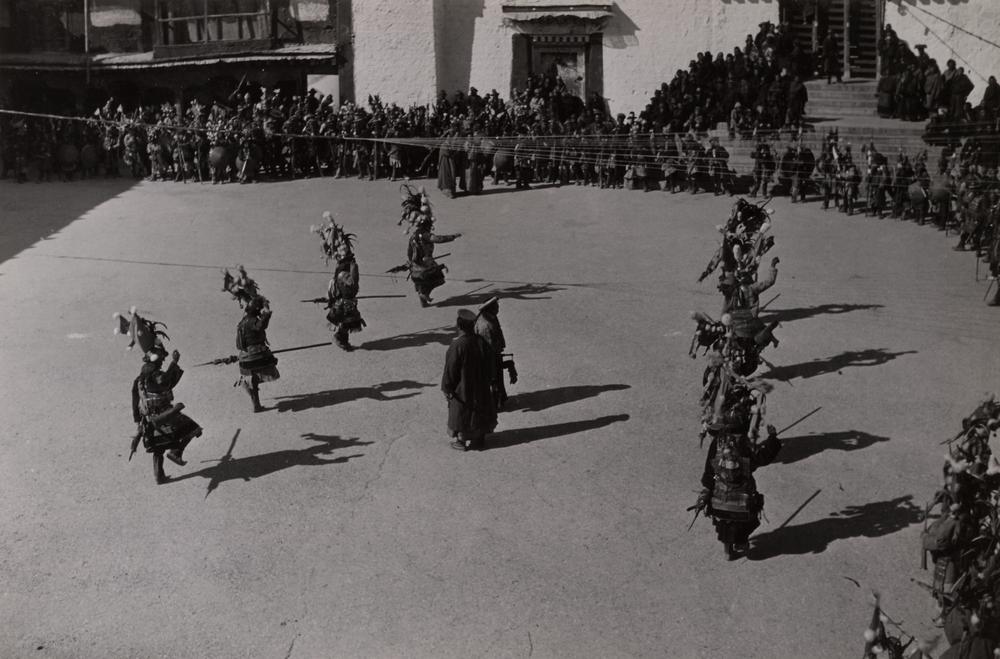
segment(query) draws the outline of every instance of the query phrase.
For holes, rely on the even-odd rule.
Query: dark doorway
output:
[[[841,49],[842,68],[848,78],[875,78],[877,74],[877,46],[884,14],[884,0],[780,0],[780,19],[792,33],[796,41],[804,51],[818,52],[828,32],[832,32]]]

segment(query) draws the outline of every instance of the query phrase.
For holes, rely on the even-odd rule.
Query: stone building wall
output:
[[[976,86],[968,100],[974,104],[980,102],[989,75],[1000,76],[1000,44],[1000,28],[1000,0],[895,0],[887,3],[885,22],[891,25],[901,39],[908,42],[911,48],[917,44],[927,44],[927,54],[937,60],[943,70],[947,59],[954,59],[958,67],[964,67],[969,78]],[[966,32],[970,32],[991,42],[987,43]]]
[[[655,90],[665,81],[669,81],[677,69],[686,67],[696,54],[705,50],[730,52],[743,45],[747,34],[757,32],[759,23],[765,21],[778,22],[778,0],[760,0],[753,2],[738,0],[617,0],[614,14],[603,36],[604,94],[613,113],[643,110]]]
[[[380,95],[385,102],[393,101],[407,107],[411,103],[427,103],[433,100],[437,83],[433,0],[355,0],[351,3],[352,23],[352,40],[353,96],[363,103],[369,95]]]
[[[380,93],[385,100],[404,104],[429,102],[437,89],[468,91],[471,85],[484,94],[495,88],[505,97],[509,94],[512,70],[512,38],[516,31],[504,25],[502,7],[511,0],[356,0],[352,3],[354,42],[354,77],[357,99],[365,99],[369,93]],[[607,97],[612,113],[643,110],[652,92],[702,50],[729,51],[743,43],[747,33],[755,33],[759,22],[778,20],[778,0],[617,0],[602,38],[603,95]]]

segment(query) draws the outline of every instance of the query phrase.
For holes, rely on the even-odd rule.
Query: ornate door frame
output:
[[[585,100],[589,91],[587,83],[587,66],[589,58],[590,35],[572,35],[565,34],[561,35],[532,35],[531,39],[530,60],[530,74],[542,74],[546,73],[541,63],[543,55],[552,54],[572,53],[576,56],[580,98]]]

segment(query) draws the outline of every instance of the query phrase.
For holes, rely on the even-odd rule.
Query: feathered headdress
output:
[[[255,281],[249,277],[243,265],[237,265],[236,270],[239,277],[234,277],[227,268],[223,270],[223,291],[231,294],[233,298],[239,302],[241,308],[244,308],[249,301],[259,294],[259,287]]]
[[[863,652],[864,659],[902,659],[906,657],[910,659],[920,659],[927,656],[927,644],[918,642],[914,647],[907,652],[909,647],[918,639],[905,633],[910,638],[904,643],[901,638],[887,630],[887,625],[892,625],[901,631],[899,625],[885,614],[880,605],[880,595],[875,591],[873,595],[874,609],[870,623],[863,633],[865,644]]]
[[[328,264],[331,258],[335,258],[336,252],[340,245],[344,245],[349,252],[353,252],[354,242],[356,238],[355,234],[346,232],[343,227],[335,223],[332,214],[328,211],[324,211],[322,218],[325,222],[321,225],[311,225],[310,230],[320,236],[322,243],[322,249],[324,254],[325,262]]]
[[[141,317],[136,311],[136,307],[132,306],[127,315],[116,312],[112,315],[117,323],[113,334],[128,335],[130,339],[127,349],[131,350],[137,343],[145,356],[150,361],[156,361],[160,355],[165,355],[166,351],[161,340],[169,340],[169,336],[160,327],[166,329],[166,325],[158,321],[151,321]]]
[[[425,188],[421,187],[418,191],[408,184],[403,184],[400,188],[402,192],[401,199],[402,214],[397,224],[401,226],[406,224],[405,232],[409,233],[422,225],[433,224],[434,220],[430,203]]]
[[[714,320],[702,312],[692,312],[691,317],[696,323],[696,328],[689,350],[689,356],[695,358],[699,347],[704,348],[704,355],[711,350],[721,352],[723,342],[728,332],[728,328],[722,323]]]
[[[750,235],[766,231],[765,223],[769,226],[772,210],[766,208],[767,200],[760,203],[750,202],[740,197],[734,206],[730,217],[725,227],[725,231],[731,233],[746,233]]]

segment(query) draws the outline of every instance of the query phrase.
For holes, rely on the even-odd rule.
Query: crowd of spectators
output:
[[[732,53],[698,53],[686,70],[677,70],[671,81],[663,83],[650,100],[640,117],[643,126],[651,130],[666,129],[673,133],[704,133],[719,123],[728,123],[731,136],[750,137],[753,133],[801,126],[808,96],[804,81],[812,77],[814,70],[813,56],[798,45],[787,26],[763,22],[756,35],[748,34],[743,47],[735,47]]]
[[[52,174],[101,169],[110,175],[162,178],[167,175],[186,178],[189,168],[207,179],[214,166],[210,159],[214,147],[221,147],[228,155],[250,160],[259,174],[272,177],[293,177],[325,174],[369,178],[433,175],[433,159],[426,157],[444,140],[459,136],[493,136],[499,138],[534,135],[556,136],[578,134],[629,134],[639,129],[634,116],[609,117],[604,100],[594,93],[587,104],[568,92],[564,83],[555,76],[533,76],[507,100],[495,90],[482,96],[475,88],[448,96],[443,90],[433,104],[404,107],[370,96],[365,105],[346,102],[337,107],[332,98],[312,90],[301,96],[281,94],[278,89],[242,88],[210,104],[190,103],[180,113],[173,103],[126,109],[111,98],[87,117],[64,120],[0,114],[0,156],[5,174],[49,178]],[[246,171],[235,172],[231,161],[221,179],[245,178]]]
[[[587,164],[599,168],[610,158],[622,174],[629,154],[653,160],[666,147],[650,137],[671,133],[689,133],[701,136],[721,122],[729,122],[732,134],[749,138],[755,133],[800,127],[807,97],[803,81],[814,69],[811,55],[802,51],[784,26],[762,23],[756,35],[747,35],[745,46],[729,54],[701,53],[654,94],[644,112],[610,116],[605,100],[593,92],[585,102],[573,95],[556,75],[533,75],[506,100],[495,90],[481,96],[476,88],[450,95],[442,91],[434,103],[404,108],[371,96],[366,104],[345,103],[336,108],[332,97],[312,91],[296,97],[272,89],[241,86],[228,98],[209,104],[190,103],[181,109],[172,104],[125,109],[111,98],[84,121],[66,121],[0,115],[0,158],[4,174],[45,179],[78,171],[153,177],[253,180],[255,176],[286,177],[321,175],[357,175],[364,178],[434,175],[435,160],[426,144],[459,136],[472,137],[474,157],[489,159],[491,152],[518,138],[531,139],[533,156],[544,155],[546,168],[552,159],[570,157],[569,140],[582,138],[588,143],[575,149],[576,161],[568,173],[570,180],[590,179]],[[224,156],[212,156],[214,146],[224,148]],[[623,175],[603,177],[621,181]]]
[[[974,134],[1000,133],[1000,86],[994,76],[990,76],[980,104],[976,107],[967,101],[975,86],[964,67],[957,66],[955,59],[949,59],[942,70],[937,61],[927,55],[925,44],[915,44],[912,50],[907,42],[900,39],[888,23],[878,44],[882,74],[878,82],[878,111],[881,116],[898,118],[907,121],[923,121],[929,119],[928,135],[933,141],[946,140],[950,137]]]
[[[298,96],[262,87],[242,86],[225,99],[208,104],[146,106],[127,110],[111,98],[85,118],[54,118],[0,114],[0,176],[39,180],[97,174],[181,180],[252,182],[262,177],[355,176],[362,179],[436,177],[443,194],[480,193],[486,176],[524,188],[534,184],[579,185],[652,191],[787,194],[797,203],[812,197],[844,212],[923,219],[928,215],[945,227],[960,229],[960,248],[997,253],[998,181],[998,142],[980,132],[996,128],[1000,89],[992,77],[981,105],[973,110],[965,100],[973,84],[951,61],[942,74],[919,45],[915,56],[887,25],[881,46],[885,75],[879,85],[895,84],[891,106],[909,118],[931,110],[951,127],[953,118],[979,129],[962,143],[957,133],[947,134],[935,184],[925,154],[898,154],[893,163],[871,143],[855,155],[832,134],[823,143],[818,158],[801,140],[799,126],[807,97],[801,80],[819,66],[830,82],[839,77],[836,41],[828,37],[817,59],[798,48],[785,28],[766,23],[730,55],[702,53],[654,93],[643,112],[611,116],[601,96],[578,99],[556,75],[535,75],[506,100],[497,92],[440,93],[434,103],[405,108],[370,95],[366,104],[336,103],[313,90]],[[725,121],[732,136],[755,140],[752,171],[733,171],[727,150],[705,133]],[[781,127],[792,131],[788,143],[779,146]]]

